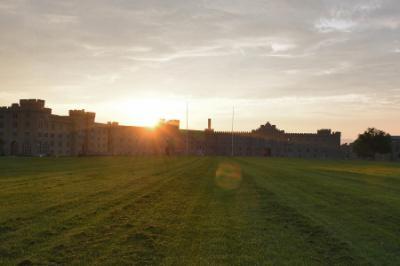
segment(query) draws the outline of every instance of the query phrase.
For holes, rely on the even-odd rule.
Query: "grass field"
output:
[[[197,157],[185,158],[0,158],[0,264],[108,264],[168,264],[172,265],[205,264],[252,264],[343,264],[373,264],[400,265],[400,165],[392,163],[329,161],[286,159]]]

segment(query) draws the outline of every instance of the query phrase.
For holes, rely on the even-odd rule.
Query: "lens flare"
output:
[[[241,170],[240,165],[228,162],[224,162],[220,164],[219,163],[218,169],[217,167],[215,181],[217,186],[225,190],[232,190],[237,189],[240,185],[242,178]]]

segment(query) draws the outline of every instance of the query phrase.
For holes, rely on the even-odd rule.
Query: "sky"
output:
[[[21,98],[42,98],[55,114],[66,115],[69,109],[84,109],[96,112],[96,120],[100,122],[115,121],[128,125],[153,125],[160,118],[181,119],[181,127],[186,127],[186,103],[189,107],[189,128],[204,129],[207,125],[207,118],[212,118],[215,130],[231,130],[232,105],[235,109],[234,129],[242,131],[252,130],[269,121],[287,132],[314,132],[320,128],[330,128],[335,131],[341,131],[344,142],[352,140],[368,127],[377,127],[394,135],[400,135],[400,1],[396,0],[225,0],[112,0],[63,1],[47,0],[0,0],[0,106],[9,105]]]

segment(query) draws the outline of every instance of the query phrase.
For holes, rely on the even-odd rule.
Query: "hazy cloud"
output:
[[[399,102],[400,68],[400,2],[396,0],[325,0],[321,1],[265,0],[244,1],[240,0],[167,1],[159,0],[116,0],[57,1],[51,0],[3,0],[0,4],[0,103],[4,105],[21,97],[39,97],[49,99],[54,105],[65,106],[77,103],[98,109],[98,104],[111,99],[140,98],[152,96],[187,98],[205,103],[210,99],[229,99],[244,106],[243,100],[252,103],[247,110],[255,115],[248,123],[256,124],[264,120],[282,120],[287,127],[291,122],[284,116],[281,109],[263,114],[261,105],[272,99],[274,104],[291,99],[287,110],[287,116],[296,117],[299,113],[308,114],[311,123],[343,129],[351,137],[363,127],[379,124],[378,115],[370,116],[361,113],[374,105],[387,122]],[[357,127],[340,124],[346,114],[358,120]],[[387,129],[400,133],[395,121],[390,120]],[[211,111],[214,107],[216,117],[221,108],[211,106],[219,101],[209,100]],[[294,118],[292,128],[296,130],[299,122]],[[331,124],[318,123],[324,119]],[[198,122],[194,122],[195,127],[202,128]]]

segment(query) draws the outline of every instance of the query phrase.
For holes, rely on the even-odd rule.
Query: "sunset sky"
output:
[[[251,130],[268,121],[289,132],[313,132],[320,128],[331,128],[336,131],[342,131],[344,140],[354,139],[358,133],[373,125],[394,135],[400,135],[400,0],[325,0],[263,0],[195,0],[140,0],[46,1],[0,0],[0,106],[9,105],[21,98],[44,98],[55,114],[67,114],[68,109],[83,108],[97,113],[97,122],[113,120],[129,125],[152,125],[160,118],[185,120],[186,101],[190,105],[190,128],[205,129],[209,117],[213,119],[213,128],[220,130],[230,130],[232,105],[236,111],[235,130]]]

